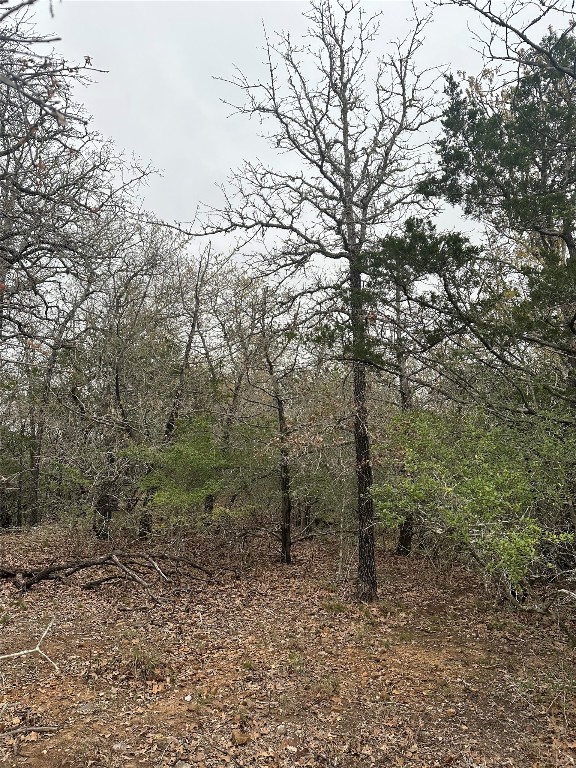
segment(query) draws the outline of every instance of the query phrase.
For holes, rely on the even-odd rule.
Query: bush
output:
[[[387,442],[379,447],[388,466],[383,478],[375,487],[375,496],[381,521],[387,525],[396,524],[410,515],[420,522],[426,532],[456,543],[467,552],[496,580],[504,579],[516,588],[528,577],[549,566],[550,546],[573,543],[573,536],[562,528],[565,516],[561,513],[568,500],[569,446],[560,451],[558,439],[535,440],[536,434],[528,436],[510,428],[491,425],[480,417],[442,416],[427,412],[413,411],[392,419]]]

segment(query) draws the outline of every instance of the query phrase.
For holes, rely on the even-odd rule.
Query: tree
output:
[[[63,127],[68,121],[85,123],[85,119],[74,106],[69,103],[61,87],[63,81],[67,81],[78,77],[81,71],[91,66],[90,57],[85,57],[84,66],[71,66],[63,60],[56,59],[51,55],[45,56],[37,52],[59,38],[38,35],[28,20],[27,10],[39,0],[3,0],[0,4],[0,86],[9,92],[13,103],[18,103],[26,112],[32,104],[36,109],[39,122],[52,121]],[[18,138],[17,147],[33,136],[36,124],[32,123]]]
[[[414,199],[415,186],[420,176],[420,139],[415,137],[432,119],[427,77],[414,68],[426,21],[417,18],[407,39],[394,45],[390,54],[376,62],[373,83],[368,87],[370,50],[378,34],[378,17],[367,17],[359,5],[341,2],[335,5],[319,0],[306,15],[311,24],[306,42],[297,46],[287,34],[278,34],[276,44],[266,40],[268,79],[253,84],[240,72],[231,82],[244,94],[246,101],[236,108],[244,115],[253,116],[271,127],[266,139],[281,152],[287,153],[293,164],[271,169],[258,162],[248,162],[228,181],[223,209],[210,211],[203,234],[242,232],[241,247],[254,249],[257,241],[267,270],[296,276],[296,284],[320,263],[329,261],[332,286],[346,286],[344,311],[349,331],[348,357],[352,368],[353,394],[353,423],[358,513],[358,598],[373,601],[377,593],[374,542],[373,472],[368,413],[366,302],[363,280],[366,253],[374,246],[379,232],[394,225]]]
[[[493,76],[470,80],[466,92],[461,90],[454,78],[448,80],[449,105],[443,118],[444,134],[438,143],[441,174],[428,188],[441,194],[452,203],[460,203],[468,214],[489,224],[502,240],[503,235],[514,244],[506,246],[498,286],[492,299],[500,302],[501,318],[504,307],[509,306],[507,324],[501,322],[500,336],[508,325],[508,336],[555,352],[562,361],[566,403],[576,404],[576,306],[573,301],[576,270],[576,80],[563,71],[576,60],[576,37],[550,31],[542,41],[540,48],[553,51],[561,69],[540,66],[541,53],[528,50],[519,66],[516,83],[495,89]]]
[[[291,526],[293,509],[292,486],[292,477],[290,461],[290,442],[291,430],[287,414],[287,406],[285,390],[285,382],[295,370],[300,351],[299,344],[293,342],[298,339],[297,329],[300,320],[297,309],[291,317],[286,317],[284,311],[275,309],[269,295],[269,291],[265,289],[262,299],[260,336],[259,340],[264,361],[270,380],[272,398],[277,418],[278,426],[279,460],[278,471],[281,502],[280,527],[281,547],[281,562],[288,564],[292,562],[291,548],[292,544]]]
[[[555,46],[576,27],[576,22],[573,17],[574,9],[573,4],[563,0],[540,0],[538,4],[527,3],[522,0],[513,0],[506,5],[502,5],[491,0],[437,0],[437,5],[455,5],[469,9],[487,24],[486,36],[476,35],[483,48],[485,59],[494,62],[503,62],[515,65],[524,65],[527,53],[532,59],[532,65],[544,70],[553,68],[558,73],[576,80],[576,69],[573,62],[567,62]],[[542,25],[559,19],[567,20],[566,28],[556,39],[548,38],[540,40],[535,37]]]
[[[30,455],[25,468],[21,460],[17,519],[39,520],[39,493],[47,432],[50,422],[50,407],[54,405],[53,391],[61,383],[63,365],[69,364],[81,336],[86,332],[87,306],[101,289],[107,276],[115,273],[114,265],[130,247],[128,242],[138,226],[131,214],[133,189],[148,171],[127,166],[113,148],[90,129],[84,110],[73,99],[73,88],[84,80],[83,67],[74,66],[52,55],[39,55],[37,45],[52,41],[36,34],[25,13],[32,2],[0,4],[0,247],[0,341],[2,345],[1,372],[7,382],[19,382],[27,396],[20,412],[21,449],[26,442]],[[12,432],[14,415],[8,398],[2,398],[3,411]],[[126,229],[116,223],[131,220]],[[24,501],[24,489],[30,496]]]
[[[485,72],[483,78],[469,78],[465,94],[453,76],[448,78],[447,89],[449,104],[443,118],[444,135],[438,142],[441,173],[436,186],[450,202],[462,204],[466,213],[490,222],[503,233],[534,233],[542,239],[544,246],[549,246],[551,239],[561,240],[572,259],[576,254],[573,229],[576,210],[576,79],[554,69],[539,67],[538,54],[526,53],[514,84],[499,85],[496,73]],[[566,64],[576,60],[576,38],[549,32],[541,45],[555,50],[558,60]]]
[[[26,333],[27,315],[34,314],[33,298],[41,305],[40,314],[45,312],[48,299],[47,284],[81,269],[93,250],[92,244],[100,231],[105,233],[111,221],[130,208],[130,196],[137,184],[150,171],[127,165],[109,142],[105,142],[90,129],[87,115],[74,99],[73,88],[85,81],[82,68],[53,57],[37,55],[35,44],[43,41],[23,14],[28,2],[9,3],[0,13],[4,25],[0,32],[0,255],[0,321],[3,340]]]

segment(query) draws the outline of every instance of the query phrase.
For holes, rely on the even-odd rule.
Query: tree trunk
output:
[[[367,352],[367,344],[365,320],[365,307],[362,292],[361,271],[352,260],[350,266],[350,299],[353,354],[354,441],[355,445],[358,509],[358,576],[357,595],[360,600],[370,602],[377,599],[377,585],[375,551],[375,517],[372,493],[373,473],[371,454],[371,443],[368,428],[367,397],[367,373],[365,359]]]
[[[404,346],[401,325],[402,317],[401,294],[400,289],[397,285],[395,301],[395,348],[398,373],[398,379],[401,411],[405,412],[410,410],[413,406],[412,390],[407,372],[407,354]],[[406,556],[410,554],[412,550],[415,518],[413,514],[409,513],[400,525],[396,554]],[[405,466],[401,471],[406,472]]]
[[[26,524],[30,526],[36,526],[40,521],[40,486],[41,464],[41,454],[43,446],[44,424],[44,413],[41,407],[39,417],[39,421],[37,424],[32,418],[31,422],[29,467],[30,479],[30,494],[28,499],[26,515]]]
[[[285,564],[291,564],[292,560],[291,553],[291,522],[292,512],[291,479],[288,444],[289,430],[285,412],[285,405],[280,383],[275,373],[274,364],[267,349],[266,352],[266,361],[273,389],[273,396],[277,414],[280,445],[279,478],[279,485],[281,497],[281,562]]]
[[[290,473],[287,453],[282,451],[280,467],[281,512],[281,563],[290,564],[292,560],[291,553],[291,515],[292,507],[291,500]]]
[[[204,499],[204,525],[208,526],[212,523],[215,504],[216,500],[216,496],[213,494],[207,494]]]
[[[144,506],[139,517],[138,530],[138,539],[143,540],[149,539],[152,533],[152,520],[150,510]]]
[[[312,509],[318,500],[316,498],[306,495],[297,500],[297,517],[300,528],[304,529],[310,526],[312,522]]]
[[[109,478],[105,480],[100,488],[98,496],[95,503],[93,523],[93,530],[97,538],[106,540],[111,537],[111,522],[113,517],[118,510],[119,504],[119,500],[117,492],[117,484],[113,478]],[[109,467],[113,467],[116,462],[116,456],[111,450],[107,455],[106,459]]]
[[[95,506],[95,511],[93,525],[93,529],[95,534],[98,539],[107,540],[111,537],[111,521],[118,508],[118,501],[116,496],[104,490],[97,499]]]
[[[281,563],[288,564],[292,563],[291,550],[291,521],[292,513],[291,480],[287,440],[289,432],[285,414],[284,401],[276,382],[275,387],[275,396],[280,437],[280,448],[279,481],[281,497]]]
[[[414,526],[414,515],[410,512],[402,522],[399,527],[399,533],[398,542],[396,550],[396,555],[409,555],[412,550]]]

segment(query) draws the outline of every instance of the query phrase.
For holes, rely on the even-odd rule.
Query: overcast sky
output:
[[[296,1],[266,0],[255,2],[244,0],[183,1],[179,2],[132,0],[65,0],[54,3],[54,18],[50,18],[48,0],[40,0],[34,11],[41,30],[62,37],[54,48],[70,61],[81,62],[89,55],[94,66],[108,73],[95,75],[95,83],[77,94],[94,118],[94,127],[125,151],[153,164],[163,175],[151,181],[145,193],[145,207],[167,220],[190,221],[200,201],[217,205],[221,199],[217,185],[225,181],[229,170],[239,166],[243,158],[271,157],[258,136],[259,125],[240,116],[230,116],[231,110],[221,99],[234,99],[230,87],[214,78],[231,76],[235,64],[255,80],[263,71],[263,24],[270,35],[275,30],[288,30],[299,35],[307,29],[302,14],[308,4]],[[457,7],[439,9],[429,29],[420,61],[421,67],[442,66],[476,72],[480,61],[467,28],[469,17]],[[374,49],[383,53],[389,40],[407,33],[412,9],[409,2],[365,0],[367,10],[382,10],[381,35]]]

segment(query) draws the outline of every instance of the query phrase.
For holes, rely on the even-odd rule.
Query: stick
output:
[[[154,568],[159,574],[166,582],[170,582],[171,580],[160,568],[156,562],[148,555],[146,555],[146,560],[151,563],[151,564]]]
[[[116,555],[112,555],[111,559],[114,564],[128,575],[128,577],[135,581],[142,586],[148,590],[148,584],[142,579],[132,570],[120,562],[120,561]]]

